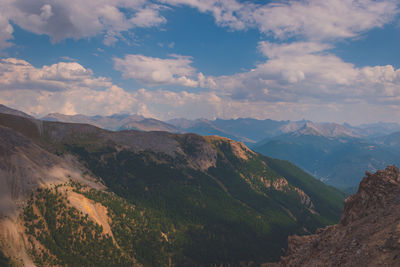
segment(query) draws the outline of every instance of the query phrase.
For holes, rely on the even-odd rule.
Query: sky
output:
[[[400,122],[400,0],[282,0],[278,1],[198,0],[0,0],[0,103],[38,117],[55,112],[66,114],[105,115],[132,113],[164,120],[175,118],[221,118],[226,119],[244,117],[281,120],[307,120],[357,124],[381,121]]]

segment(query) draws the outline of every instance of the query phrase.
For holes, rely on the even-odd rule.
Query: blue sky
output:
[[[399,2],[394,0],[353,0],[253,1],[219,0],[166,0],[154,1],[102,0],[72,1],[51,0],[4,0],[0,5],[0,102],[37,116],[53,112],[69,114],[108,115],[115,113],[135,113],[164,120],[178,117],[195,118],[230,118],[245,117],[298,120],[304,118],[316,121],[348,122],[354,124],[382,121],[400,121],[400,31]]]

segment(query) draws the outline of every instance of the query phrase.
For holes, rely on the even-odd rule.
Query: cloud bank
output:
[[[214,118],[231,118],[244,117],[284,119],[293,119],[312,118],[316,120],[346,121],[363,122],[369,119],[400,115],[399,95],[400,71],[388,66],[356,69],[349,63],[348,68],[355,71],[349,79],[351,84],[353,80],[361,79],[367,88],[375,88],[374,94],[380,93],[379,101],[372,104],[368,103],[368,92],[357,88],[350,92],[342,92],[342,98],[347,97],[336,102],[330,98],[326,101],[320,101],[321,97],[303,97],[304,91],[300,91],[295,87],[288,87],[294,91],[287,89],[286,94],[287,99],[282,100],[282,93],[272,90],[264,89],[260,91],[250,89],[246,91],[235,86],[246,84],[246,75],[256,75],[248,78],[252,81],[262,78],[256,78],[260,71],[256,70],[230,77],[213,77],[215,84],[223,83],[228,86],[221,89],[191,92],[185,90],[174,92],[163,89],[152,90],[143,88],[135,91],[129,92],[114,84],[109,79],[102,77],[96,77],[91,70],[75,62],[61,62],[48,66],[36,68],[26,61],[13,58],[8,58],[0,60],[0,98],[2,103],[37,116],[42,116],[52,112],[60,112],[66,114],[109,115],[117,113],[135,113],[164,120],[183,116],[194,119],[199,117]],[[276,55],[277,47],[272,47],[277,60],[285,60]],[[339,62],[337,67],[342,68],[348,63]],[[315,80],[322,79],[317,71]],[[313,55],[319,57],[330,57],[330,55]],[[234,97],[240,93],[245,94],[240,97]],[[346,85],[349,81],[343,80],[342,83]],[[305,80],[294,83],[303,84]],[[328,90],[326,96],[333,94]],[[364,110],[360,117],[359,110]],[[310,74],[305,70],[305,76]],[[294,81],[284,81],[288,84]],[[276,98],[272,97],[276,93]]]
[[[109,115],[113,113],[131,112],[163,119],[185,116],[198,117],[247,117],[285,119],[291,118],[298,119],[305,117],[318,120],[361,121],[368,115],[371,119],[399,115],[400,93],[400,70],[391,65],[358,67],[340,58],[332,52],[337,42],[354,40],[372,29],[380,28],[395,21],[399,14],[399,4],[397,0],[331,0],[277,1],[262,5],[254,1],[218,0],[160,0],[156,1],[102,0],[72,1],[52,0],[2,0],[0,4],[0,50],[12,46],[14,24],[32,33],[48,35],[54,43],[70,38],[77,39],[101,36],[105,45],[112,45],[137,28],[159,27],[168,23],[163,11],[185,6],[194,8],[213,17],[217,25],[235,31],[256,29],[261,33],[257,51],[264,57],[249,71],[239,72],[233,75],[207,76],[193,66],[196,59],[187,55],[169,55],[162,57],[137,54],[129,54],[112,58],[114,68],[119,71],[124,79],[133,79],[141,84],[144,88],[128,91],[116,85],[108,77],[98,77],[89,69],[72,60],[38,68],[21,59],[7,58],[0,59],[0,99],[6,104],[40,115],[56,111],[68,114],[80,113]],[[177,86],[176,90],[168,91],[165,87]]]

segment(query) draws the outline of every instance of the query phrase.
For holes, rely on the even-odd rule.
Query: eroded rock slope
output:
[[[344,209],[339,224],[318,230],[316,234],[309,236],[293,236],[289,238],[288,253],[277,266],[400,266],[400,176],[399,169],[393,166],[389,166],[384,170],[372,174],[367,172],[360,185],[358,192],[345,200]]]

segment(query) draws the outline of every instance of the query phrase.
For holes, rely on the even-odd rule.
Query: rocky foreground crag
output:
[[[376,172],[375,174],[367,173],[360,184],[358,192],[345,200],[343,212],[339,224],[318,230],[315,235],[305,236],[290,236],[288,242],[288,253],[280,260],[282,261],[271,266],[400,266],[400,176],[399,169],[394,166],[388,166],[385,170]]]

